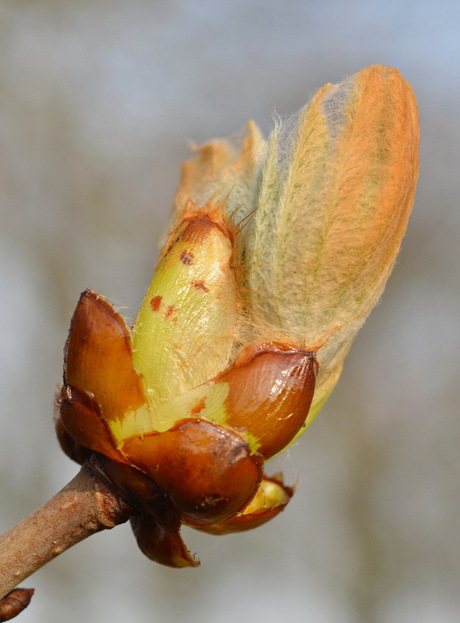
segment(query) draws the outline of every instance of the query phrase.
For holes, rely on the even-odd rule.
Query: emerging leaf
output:
[[[312,420],[335,386],[353,339],[380,296],[398,253],[413,201],[418,168],[418,132],[416,104],[410,87],[394,69],[373,65],[337,85],[325,85],[293,120],[277,126],[266,143],[253,121],[239,146],[224,140],[213,141],[196,150],[196,156],[184,164],[171,220],[171,229],[132,331],[108,302],[89,290],[82,294],[73,318],[66,347],[63,387],[58,399],[59,415],[56,428],[63,450],[80,463],[93,451],[101,454],[109,477],[138,504],[139,514],[130,521],[140,547],[147,556],[164,564],[178,567],[198,565],[179,536],[181,522],[216,535],[260,526],[283,510],[294,492],[277,478],[268,478],[262,474],[263,462],[290,445]]]

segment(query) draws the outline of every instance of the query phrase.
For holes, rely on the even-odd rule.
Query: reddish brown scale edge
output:
[[[21,613],[29,604],[35,591],[34,589],[20,588],[16,588],[0,599],[0,622],[9,621]]]
[[[200,562],[193,557],[183,541],[178,530],[176,531],[170,529],[154,517],[143,513],[142,515],[134,516],[130,519],[132,529],[139,547],[144,554],[150,559],[158,563],[174,568],[195,567],[199,566]]]
[[[160,434],[147,434],[142,437],[138,436],[125,440],[121,449],[123,454],[130,463],[137,466],[167,492],[187,523],[193,526],[207,525],[225,520],[244,508],[253,497],[262,478],[262,458],[257,455],[251,455],[249,445],[235,432],[204,420],[194,419],[183,419],[167,431]]]
[[[134,369],[132,358],[132,347],[130,334],[122,318],[109,303],[91,290],[85,290],[81,295],[72,318],[65,350],[64,375],[64,384],[84,391],[90,395],[95,396],[101,413],[106,421],[122,419],[125,413],[136,410],[146,402],[143,379]]]
[[[287,499],[284,503],[278,504],[272,507],[263,507],[251,513],[239,513],[232,517],[224,521],[208,526],[197,528],[201,531],[211,534],[218,535],[222,535],[250,530],[259,527],[272,519],[285,509],[294,493],[294,488],[283,484],[282,480],[277,477],[268,477],[264,475],[263,480],[274,483],[282,489],[284,494]]]
[[[85,391],[67,385],[62,388],[58,401],[62,422],[68,434],[76,444],[83,446],[118,461],[123,461],[123,457],[116,449],[116,442],[108,425],[101,416],[99,404]]]
[[[187,548],[180,535],[181,517],[179,512],[166,492],[160,488],[155,481],[135,467],[115,462],[105,457],[99,457],[106,471],[111,480],[126,494],[130,497],[139,508],[139,513],[131,517],[131,525],[138,544],[142,552],[150,559],[167,566],[178,568],[199,565]]]
[[[161,564],[173,567],[197,566],[199,563],[191,556],[180,535],[181,518],[177,509],[166,492],[159,487],[157,483],[134,466],[125,463],[125,459],[116,449],[109,429],[100,417],[98,406],[91,398],[75,388],[65,387],[61,393],[59,404],[61,417],[55,422],[58,438],[65,452],[77,462],[82,463],[90,456],[92,451],[97,451],[106,473],[115,486],[124,493],[139,510],[139,514],[134,516],[131,521],[134,533],[141,551],[151,559]]]
[[[217,376],[214,381],[229,383],[229,393],[226,400],[227,424],[236,430],[249,432],[259,443],[258,451],[266,460],[281,451],[295,436],[305,422],[313,398],[318,367],[314,352],[294,348],[286,344],[276,343],[256,342],[245,348],[238,356],[233,365]]]

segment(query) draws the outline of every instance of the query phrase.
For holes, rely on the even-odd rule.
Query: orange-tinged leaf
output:
[[[339,378],[344,359],[357,332],[380,297],[399,249],[413,202],[418,170],[419,132],[415,99],[410,86],[395,69],[377,65],[366,68],[338,84],[324,86],[294,120],[275,128],[269,143],[269,156],[261,172],[260,192],[253,215],[242,232],[244,257],[252,259],[242,264],[247,279],[244,297],[249,313],[263,322],[262,337],[270,336],[270,327],[283,333],[289,341],[304,347],[323,346],[316,351],[320,369],[309,423],[325,401]]]

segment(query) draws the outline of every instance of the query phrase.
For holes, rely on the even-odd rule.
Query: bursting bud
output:
[[[412,90],[396,70],[374,65],[338,84],[324,86],[295,118],[278,125],[266,142],[252,121],[241,141],[216,140],[196,149],[196,155],[184,164],[167,237],[147,293],[131,330],[107,301],[89,289],[82,293],[73,317],[65,350],[64,383],[58,399],[57,433],[64,451],[80,463],[92,452],[98,452],[111,479],[136,502],[138,512],[130,521],[140,547],[147,556],[164,564],[177,567],[197,565],[178,533],[182,523],[217,535],[259,526],[283,510],[294,492],[279,477],[264,476],[264,462],[291,444],[313,419],[335,386],[354,337],[381,294],[399,249],[413,201],[418,167],[418,130],[416,106]]]

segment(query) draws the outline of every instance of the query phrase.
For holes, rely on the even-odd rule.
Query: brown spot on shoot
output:
[[[190,413],[193,415],[197,415],[204,409],[206,405],[205,398],[202,398],[195,406],[191,408]]]
[[[150,304],[152,311],[158,311],[161,305],[162,300],[162,296],[158,295],[151,299]]]
[[[192,284],[197,290],[200,290],[206,293],[210,292],[209,291],[209,288],[207,287],[203,281],[193,281]]]
[[[174,312],[179,311],[180,308],[176,307],[172,305],[169,305],[164,315],[165,320],[166,319],[169,319],[172,315]],[[173,320],[177,320],[177,318],[175,317],[171,319]]]
[[[191,265],[193,264],[194,256],[192,252],[185,250],[181,252],[180,257],[180,261],[185,265]]]

